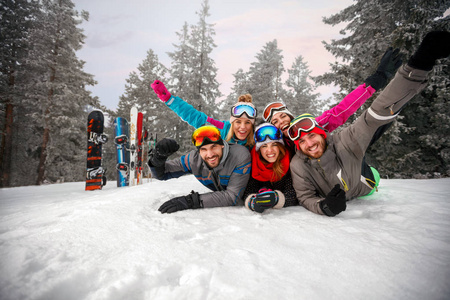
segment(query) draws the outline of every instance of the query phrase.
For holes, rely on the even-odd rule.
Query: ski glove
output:
[[[339,184],[337,184],[328,194],[324,200],[319,203],[321,209],[324,214],[331,217],[336,215],[340,213],[341,212],[346,210],[346,201],[345,194],[344,190],[341,189]]]
[[[365,81],[366,85],[370,85],[377,91],[384,88],[387,85],[391,78],[393,78],[398,68],[401,66],[402,62],[398,49],[393,50],[393,48],[389,47],[384,54],[379,64],[375,73],[368,77]]]
[[[170,93],[162,82],[158,80],[155,80],[154,83],[151,84],[151,87],[155,92],[161,101],[166,102],[170,99],[171,95],[171,93]]]
[[[171,213],[176,212],[182,210],[203,208],[203,203],[200,199],[199,195],[197,192],[191,191],[191,194],[174,198],[162,204],[158,210],[162,213]]]
[[[431,70],[435,64],[435,60],[442,58],[445,58],[450,55],[450,32],[444,31],[432,31],[427,34],[424,38],[416,51],[413,55],[408,61],[408,65],[414,68],[427,71]]]
[[[253,195],[247,205],[250,210],[260,213],[264,212],[265,209],[272,208],[277,204],[279,200],[279,196],[277,192],[272,190],[268,190],[266,191],[260,192],[259,194]]]
[[[154,167],[158,167],[164,165],[164,164],[168,157],[177,151],[178,151],[179,147],[179,146],[175,139],[169,138],[164,138],[156,144],[155,148],[150,150],[148,153],[149,160],[148,161],[149,166]]]

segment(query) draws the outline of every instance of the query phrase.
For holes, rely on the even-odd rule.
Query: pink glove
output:
[[[153,89],[161,101],[166,102],[170,99],[171,95],[170,93],[161,81],[157,80],[155,80],[153,84],[151,84],[152,89]]]

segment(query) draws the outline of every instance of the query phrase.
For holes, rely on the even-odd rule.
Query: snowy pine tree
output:
[[[337,14],[323,19],[326,24],[334,25],[344,22],[348,25],[340,32],[347,37],[325,43],[326,49],[342,61],[333,64],[330,72],[318,77],[318,82],[322,84],[333,83],[340,86],[342,94],[346,94],[361,84],[375,69],[381,57],[388,46],[398,47],[406,59],[412,55],[427,32],[434,30],[450,30],[450,16],[443,18],[444,12],[450,8],[450,1],[400,0],[389,1],[385,0],[375,0],[363,1],[359,0]],[[419,173],[429,176],[443,174],[450,175],[450,162],[448,152],[448,129],[440,122],[448,120],[444,115],[448,115],[448,77],[449,59],[443,59],[436,67],[431,76],[428,88],[409,103],[402,111],[403,118],[397,120],[393,128],[369,150],[367,157],[369,162],[379,169],[383,175],[396,176],[412,176]]]
[[[306,62],[304,62],[302,55],[296,57],[294,62],[288,72],[289,76],[286,82],[286,86],[290,89],[287,93],[287,95],[284,100],[290,111],[295,115],[299,115],[303,113],[309,113],[315,116],[319,114],[322,107],[321,103],[318,98],[320,94],[314,93],[315,89],[314,84],[310,82],[311,78],[310,76],[311,72]]]
[[[213,37],[215,33],[213,25],[206,22],[207,17],[210,16],[208,0],[203,0],[201,10],[196,14],[200,17],[196,25],[192,25],[184,24],[182,31],[177,34],[179,38],[179,44],[175,46],[176,50],[167,54],[172,58],[172,66],[170,70],[170,84],[166,85],[172,94],[180,97],[191,105],[196,109],[203,112],[212,117],[217,117],[218,113],[215,102],[221,95],[219,88],[219,84],[216,79],[217,73],[217,69],[211,56],[212,51],[216,47]],[[180,153],[192,149],[190,137],[194,129],[183,121],[178,117],[171,119],[172,129],[172,133],[171,137],[175,138],[180,144]]]
[[[34,1],[18,0],[14,1],[10,0],[5,0],[0,3],[0,26],[1,30],[0,39],[0,51],[2,54],[0,57],[0,95],[1,100],[0,107],[0,122],[2,130],[0,152],[0,187],[6,187],[10,186],[11,170],[12,159],[14,154],[13,147],[13,141],[14,137],[17,133],[19,114],[23,112],[20,108],[20,100],[24,97],[25,91],[18,83],[20,76],[27,73],[25,61],[28,49],[28,36],[30,28],[38,12],[38,3]]]
[[[38,162],[37,174],[27,170],[34,178],[34,183],[40,184],[46,181],[54,182],[64,176],[64,180],[83,180],[85,176],[86,136],[86,129],[87,109],[88,105],[99,107],[98,99],[92,97],[85,87],[94,84],[93,76],[83,71],[84,62],[78,59],[75,52],[81,48],[85,37],[81,29],[77,27],[82,21],[88,19],[88,14],[82,10],[81,14],[74,10],[74,4],[68,0],[48,1],[42,1],[40,17],[34,22],[29,39],[30,49],[26,62],[29,69],[21,84],[26,91],[26,96],[21,103],[26,108],[24,117],[26,121],[26,130],[21,132],[29,135],[16,138],[20,148],[22,144],[24,148],[18,152],[19,158],[15,161],[22,161],[37,158]],[[23,174],[18,173],[15,180],[19,184],[23,184]],[[41,139],[38,145],[33,141],[37,138]],[[34,142],[29,144],[23,142],[29,140]]]

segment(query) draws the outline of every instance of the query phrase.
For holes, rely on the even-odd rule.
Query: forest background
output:
[[[88,89],[96,83],[93,75],[84,71],[85,62],[77,56],[86,38],[80,25],[88,20],[90,14],[85,11],[78,12],[71,0],[5,0],[0,3],[0,40],[1,56],[0,91],[1,99],[0,124],[2,129],[0,153],[0,187],[17,186],[69,181],[81,181],[85,179],[86,151],[86,115],[94,109],[101,109],[108,117],[106,131],[111,140],[104,147],[104,164],[108,169],[109,181],[115,178],[115,152],[112,123],[117,116],[128,118],[130,109],[135,104],[145,115],[144,126],[161,139],[166,136],[174,137],[181,145],[180,154],[193,149],[189,138],[193,130],[161,102],[148,85],[156,79],[162,80],[173,94],[181,97],[196,108],[217,119],[228,120],[230,107],[240,94],[251,93],[260,113],[266,104],[273,101],[283,101],[295,115],[305,112],[317,114],[334,105],[359,85],[374,71],[388,45],[399,48],[405,60],[412,54],[425,34],[432,30],[450,30],[450,17],[446,13],[450,7],[450,0],[423,1],[383,0],[356,1],[336,14],[324,17],[323,22],[331,26],[345,24],[341,38],[324,42],[324,46],[336,59],[329,72],[313,77],[306,61],[300,52],[288,69],[283,64],[283,52],[276,39],[268,41],[256,55],[248,70],[237,69],[229,95],[221,95],[217,78],[218,69],[211,55],[216,47],[214,24],[208,22],[210,8],[208,0],[202,0],[196,13],[197,23],[186,24],[176,33],[178,41],[173,41],[174,49],[167,53],[171,59],[170,65],[163,65],[154,51],[150,48],[142,61],[124,82],[125,90],[115,111],[106,107]],[[411,101],[388,132],[366,156],[369,163],[376,167],[385,178],[434,178],[450,176],[450,67],[450,58],[440,60],[430,76],[428,87]],[[339,86],[339,91],[324,101],[320,96],[317,87],[329,84]],[[347,124],[351,123],[374,99],[375,94]],[[218,98],[225,98],[219,103],[215,103]]]

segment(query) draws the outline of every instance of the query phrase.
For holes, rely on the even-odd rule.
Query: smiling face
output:
[[[326,147],[326,142],[324,137],[320,134],[318,134],[314,132],[309,132],[311,133],[306,134],[296,142],[303,153],[309,157],[317,159],[321,157],[325,151]]]
[[[274,114],[271,120],[271,124],[272,124],[283,132],[284,133],[282,134],[287,136],[287,131],[289,127],[291,121],[291,117],[287,114],[283,112],[279,113]]]
[[[199,148],[199,153],[202,158],[205,162],[210,168],[214,168],[218,166],[222,158],[223,154],[223,149],[224,147],[225,146],[213,143],[212,144],[208,144],[203,146]]]
[[[235,135],[238,140],[245,140],[250,133],[252,132],[252,128],[253,124],[250,119],[246,118],[239,118],[232,122],[232,127]]]
[[[274,142],[272,143],[270,143],[262,145],[259,150],[261,154],[261,155],[266,161],[270,163],[274,163],[277,159],[280,153],[280,149],[279,148],[278,143]]]

